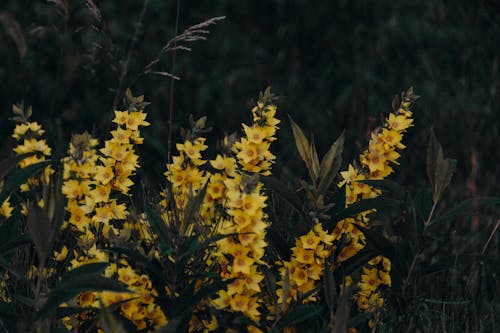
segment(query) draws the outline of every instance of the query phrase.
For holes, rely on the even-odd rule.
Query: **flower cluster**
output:
[[[360,156],[361,167],[357,168],[350,164],[347,171],[340,172],[343,179],[339,186],[345,185],[346,195],[346,206],[363,199],[377,197],[381,192],[357,181],[371,179],[375,180],[385,178],[393,172],[391,164],[396,164],[400,154],[396,151],[405,148],[401,141],[405,132],[413,124],[412,114],[410,110],[411,104],[416,98],[410,89],[404,96],[399,108],[390,114],[383,125],[382,129],[372,134],[368,147]],[[390,261],[386,258],[379,256],[368,262],[361,276],[361,281],[357,284],[359,291],[353,296],[360,310],[374,313],[383,306],[384,300],[379,290],[380,286],[391,286],[390,274]],[[332,234],[338,239],[343,237],[348,241],[347,245],[337,256],[337,265],[350,258],[363,248],[365,243],[363,233],[358,230],[357,225],[368,228],[370,211],[366,211],[353,218],[345,219],[339,222]],[[369,325],[375,325],[372,319]]]
[[[237,156],[238,162],[243,170],[254,173],[259,173],[263,175],[269,175],[271,166],[276,157],[269,150],[271,142],[276,141],[275,135],[280,121],[275,118],[276,111],[276,107],[272,102],[272,97],[269,91],[266,91],[252,110],[253,122],[252,126],[243,125],[245,136],[233,145],[233,151]]]
[[[145,220],[141,219],[135,222],[126,221],[129,215],[126,204],[119,202],[119,196],[129,195],[130,187],[134,184],[131,178],[139,166],[135,146],[143,142],[139,128],[150,124],[145,120],[146,116],[143,110],[135,110],[116,111],[113,121],[118,126],[111,132],[112,138],[106,141],[103,148],[96,150],[98,142],[86,133],[74,136],[68,152],[69,156],[63,160],[64,170],[62,191],[68,200],[66,209],[69,213],[67,224],[77,235],[77,247],[72,253],[74,258],[70,262],[69,270],[93,262],[110,262],[109,255],[102,250],[110,244],[129,240],[134,231],[143,236],[149,235],[144,229]],[[72,302],[79,307],[99,307],[101,302],[106,306],[121,301],[120,307],[122,315],[136,325],[137,329],[156,328],[166,323],[166,316],[154,302],[156,294],[147,275],[139,274],[122,258],[116,263],[109,264],[104,276],[115,278],[127,285],[131,293],[85,292],[78,295]],[[63,248],[60,253],[55,253],[56,260],[60,260],[67,255],[67,249]],[[70,317],[63,320],[67,327],[73,327]]]
[[[13,105],[13,111],[15,115],[12,119],[17,123],[12,136],[17,142],[17,146],[12,150],[18,155],[29,155],[20,161],[19,166],[22,169],[34,164],[44,161],[51,156],[51,149],[42,137],[45,132],[40,124],[29,120],[32,114],[31,106],[26,109],[20,105]],[[40,175],[30,178],[26,183],[22,184],[20,188],[22,192],[32,191],[41,187],[41,184],[49,184],[50,176],[55,172],[49,164]],[[0,214],[5,217],[9,217],[12,212],[12,207],[7,199],[3,204],[0,210]],[[34,199],[38,205],[43,207],[44,203],[42,198],[35,195]],[[26,214],[26,206],[23,206],[23,213]]]
[[[206,138],[199,137],[191,140],[186,140],[183,144],[179,143],[175,146],[179,152],[179,156],[174,156],[171,163],[167,165],[167,170],[164,174],[172,185],[172,190],[176,204],[176,208],[182,211],[186,206],[188,198],[196,194],[205,184],[207,177],[204,172],[198,168],[207,162],[202,159],[201,152],[208,148],[204,143]],[[166,206],[166,200],[163,205]]]
[[[308,293],[315,288],[315,284],[320,280],[323,273],[324,263],[330,252],[329,250],[334,239],[323,228],[319,221],[306,235],[300,236],[292,250],[292,254],[290,262],[284,262],[280,269],[280,275],[281,279],[277,284],[281,287],[277,289],[278,304],[288,304],[299,299],[303,299],[303,302],[315,301],[317,298],[315,294]],[[284,294],[284,284],[288,282],[287,292],[286,296]],[[283,297],[288,297],[286,301]],[[286,277],[288,274],[288,281]]]
[[[268,224],[268,216],[263,210],[266,205],[267,196],[263,194],[263,185],[259,180],[259,175],[269,175],[274,156],[269,151],[270,143],[275,140],[275,135],[279,121],[275,118],[276,106],[272,103],[273,97],[268,89],[260,98],[256,106],[252,109],[253,119],[252,126],[243,125],[245,136],[232,145],[232,151],[236,156],[237,161],[242,170],[237,170],[234,176],[227,177],[223,182],[226,189],[224,206],[226,217],[220,223],[220,233],[227,234],[227,237],[218,242],[217,252],[218,262],[221,268],[221,276],[226,279],[234,279],[227,289],[219,292],[219,297],[213,301],[217,308],[242,313],[249,318],[255,321],[259,321],[260,315],[259,307],[262,301],[258,296],[261,291],[261,282],[265,278],[258,265],[264,265],[263,258],[267,244],[265,237]],[[217,169],[233,172],[234,163],[218,156],[211,164]],[[244,171],[252,173],[247,175]],[[249,330],[255,328],[250,326]]]
[[[315,295],[311,294],[322,274],[325,260],[332,255],[334,260],[332,268],[336,269],[344,262],[356,254],[365,247],[366,241],[365,236],[358,227],[368,227],[370,211],[365,211],[356,216],[339,221],[330,234],[323,231],[319,220],[309,233],[296,239],[292,252],[291,261],[282,263],[279,285],[283,287],[277,290],[278,297],[281,304],[288,304],[299,299],[303,302],[315,301]],[[408,91],[403,100],[398,110],[389,114],[382,129],[372,134],[368,149],[360,155],[361,168],[357,168],[350,164],[347,170],[340,173],[344,181],[339,183],[339,187],[345,185],[346,197],[346,207],[362,199],[373,198],[379,195],[380,191],[358,181],[370,179],[381,179],[394,172],[390,164],[397,164],[397,159],[401,155],[396,151],[405,147],[401,142],[404,133],[412,124],[410,107],[415,98],[412,91]],[[363,269],[361,280],[357,285],[359,291],[354,295],[354,299],[361,311],[374,312],[383,305],[384,301],[381,295],[380,288],[391,284],[390,275],[390,261],[386,258],[379,256],[369,261]],[[288,274],[287,299],[283,300],[283,289]],[[346,286],[352,284],[352,276],[346,276]],[[369,324],[373,326],[375,321],[371,320]],[[304,300],[300,295],[308,295]]]
[[[101,293],[97,296],[102,302],[106,306],[117,303],[121,303],[120,308],[124,317],[128,319],[140,330],[150,327],[156,329],[167,324],[167,319],[165,315],[158,305],[154,303],[157,292],[153,287],[151,282],[148,276],[144,274],[137,274],[126,260],[122,259],[118,264],[113,263],[109,265],[105,273],[106,277],[114,278],[126,284],[131,293],[121,293],[106,291]]]

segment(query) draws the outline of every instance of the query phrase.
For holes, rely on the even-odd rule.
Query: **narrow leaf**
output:
[[[51,161],[44,161],[28,166],[23,169],[17,170],[10,176],[6,180],[3,188],[0,194],[0,205],[17,190],[23,184],[30,178],[42,171],[45,167],[51,163]]]
[[[164,248],[171,248],[171,241],[168,235],[168,231],[162,218],[155,212],[151,206],[147,205],[145,209],[146,214],[148,223],[149,223],[159,237],[159,241],[162,243]]]
[[[298,324],[315,317],[321,315],[322,307],[318,305],[299,305],[282,317],[276,326],[276,329],[280,332],[289,326]]]
[[[309,142],[300,127],[294,122],[290,116],[289,117],[291,123],[297,149],[302,159],[305,163],[309,173],[311,179],[314,183],[316,180],[313,170],[312,162],[310,158],[311,155],[309,151],[310,150],[310,146]]]
[[[282,198],[288,202],[295,210],[301,214],[307,222],[309,218],[303,211],[303,201],[297,196],[295,192],[288,187],[282,182],[278,179],[274,177],[270,176],[260,177],[261,182],[268,188],[279,195]]]
[[[382,179],[380,180],[358,180],[357,182],[369,185],[370,186],[392,194],[398,199],[404,199],[405,197],[406,191],[404,187],[393,181],[388,179]]]
[[[435,203],[439,201],[445,189],[449,184],[456,168],[456,161],[451,159],[445,159],[443,153],[441,145],[438,143],[432,128],[427,151],[427,172],[433,193],[433,202]]]
[[[32,152],[30,153],[20,154],[8,159],[6,159],[0,162],[0,180],[4,179],[11,171],[15,169],[19,162],[21,162],[24,158],[29,157],[35,154],[36,154],[36,152]]]
[[[207,188],[208,181],[199,192],[195,195],[190,197],[187,202],[184,211],[184,218],[181,224],[180,231],[181,235],[185,235],[188,226],[196,222],[196,216],[199,216],[199,212],[205,196]]]
[[[324,194],[331,184],[337,175],[341,165],[342,159],[342,155],[344,143],[344,131],[335,141],[332,145],[329,150],[323,158],[321,162],[320,169],[320,176],[319,174],[320,183],[318,187],[319,193]]]
[[[315,181],[318,179],[320,171],[320,166],[319,159],[315,144],[314,136],[311,137],[311,138],[309,150],[310,157],[312,172],[314,176],[313,180]]]
[[[403,202],[399,200],[382,197],[375,198],[365,199],[364,200],[357,202],[345,208],[335,215],[328,221],[324,223],[324,227],[330,230],[334,228],[337,222],[343,219],[354,216],[365,211],[373,209],[377,209],[387,207],[395,207],[399,206],[403,204]]]
[[[49,313],[56,310],[60,305],[78,295],[79,293],[87,291],[105,291],[126,292],[130,292],[124,284],[113,279],[94,274],[88,274],[83,276],[74,278],[70,281],[64,281],[59,284],[52,290],[51,290],[45,303],[39,311],[36,316],[37,319],[43,317]]]
[[[40,261],[43,262],[48,256],[51,252],[52,248],[51,243],[51,233],[50,222],[46,212],[41,208],[37,205],[28,205],[27,227],[28,233],[33,241],[38,256]]]

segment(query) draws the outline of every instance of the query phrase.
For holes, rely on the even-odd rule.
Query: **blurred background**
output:
[[[249,111],[259,92],[269,85],[279,97],[279,116],[282,120],[280,138],[273,149],[278,158],[275,174],[301,176],[306,174],[292,143],[288,114],[308,133],[314,133],[320,154],[324,153],[335,138],[346,128],[345,164],[355,158],[366,145],[369,133],[391,109],[391,102],[394,95],[411,86],[421,98],[416,104],[415,122],[406,139],[407,149],[393,178],[410,187],[419,187],[426,182],[425,157],[429,129],[433,127],[446,155],[458,161],[458,170],[451,184],[450,198],[465,198],[477,195],[491,195],[500,193],[499,171],[500,107],[499,103],[500,7],[496,1],[351,1],[343,0],[314,2],[302,0],[237,1],[177,1],[149,0],[145,9],[143,1],[95,1],[96,10],[86,1],[3,0],[0,4],[0,94],[2,157],[9,156],[11,125],[8,120],[12,104],[21,102],[34,108],[34,118],[47,129],[47,138],[58,158],[64,154],[71,134],[86,130],[103,139],[110,135],[113,103],[120,100],[126,87],[130,87],[136,95],[143,94],[152,103],[147,109],[152,126],[145,130],[146,141],[142,149],[144,182],[156,182],[164,171],[167,155],[167,124],[170,101],[174,111],[173,137],[178,139],[180,126],[187,127],[189,113],[195,117],[208,116],[208,123],[214,128],[209,136],[212,143],[223,135],[241,129],[241,122],[250,120]],[[208,27],[207,40],[189,44],[193,51],[178,50],[173,67],[172,51],[158,55],[163,46],[175,36],[177,18],[179,33],[194,24],[219,15],[226,18]],[[171,79],[161,75],[140,75],[147,64],[154,59],[160,60],[152,69],[181,77],[175,82],[173,99],[170,98]]]
[[[47,130],[46,137],[57,162],[65,153],[72,134],[88,131],[103,141],[109,137],[114,106],[120,106],[126,87],[153,103],[146,109],[151,126],[144,130],[145,143],[140,148],[142,168],[136,180],[142,184],[135,189],[154,196],[165,184],[163,175],[167,161],[169,112],[173,109],[173,140],[180,140],[180,128],[189,126],[189,114],[195,118],[206,116],[213,130],[207,135],[211,156],[215,156],[215,144],[224,134],[240,130],[242,122],[250,122],[250,111],[260,91],[269,86],[279,96],[278,116],[282,121],[278,139],[271,148],[278,158],[273,173],[296,186],[296,179],[308,175],[294,145],[288,114],[309,134],[313,133],[321,156],[345,128],[344,169],[366,147],[370,133],[391,110],[392,97],[411,86],[421,98],[415,103],[415,125],[407,133],[400,165],[391,177],[409,189],[415,201],[430,205],[426,168],[426,150],[431,127],[443,147],[445,156],[457,160],[457,170],[437,210],[441,213],[469,198],[496,196],[500,194],[500,86],[500,5],[498,1],[401,0],[397,1],[340,0],[324,1],[288,0],[247,1],[141,0],[120,1],[76,0],[0,0],[0,160],[13,155],[12,124],[9,120],[12,104],[33,105],[33,118]],[[468,213],[439,224],[414,251],[422,259],[416,271],[411,296],[393,295],[387,332],[398,332],[409,323],[423,323],[423,331],[492,332],[497,327],[500,314],[498,208],[479,207],[479,198],[468,202]],[[226,18],[200,28],[211,33],[191,32],[191,36],[205,36],[207,40],[167,42],[193,25],[221,15]],[[398,210],[389,218],[391,223],[405,226],[405,219]],[[168,44],[169,48],[181,45],[192,50],[160,51]],[[416,235],[397,232],[388,233],[406,240]],[[173,86],[169,74],[179,77]],[[425,249],[426,255],[422,258],[418,249]]]

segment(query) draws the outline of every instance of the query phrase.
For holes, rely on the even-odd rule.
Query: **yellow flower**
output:
[[[242,138],[240,143],[237,146],[240,150],[237,155],[238,158],[242,164],[248,164],[258,157],[257,146],[257,145],[251,142],[244,138]]]
[[[293,267],[290,271],[291,275],[290,276],[290,281],[292,282],[299,287],[304,284],[308,281],[308,271],[300,267]]]
[[[114,174],[112,169],[110,165],[107,165],[103,166],[97,166],[96,169],[97,171],[94,177],[94,179],[98,181],[102,184],[105,185],[109,183],[114,177]]]
[[[20,154],[32,152],[39,152],[47,156],[51,156],[51,148],[48,147],[45,140],[38,140],[34,138],[30,138],[32,139],[24,139],[23,145],[19,145],[15,148],[13,149],[16,153]]]
[[[134,270],[129,266],[127,265],[126,267],[122,267],[118,269],[118,279],[128,285],[132,285],[139,280],[140,276],[136,274]]]
[[[313,263],[315,258],[314,255],[314,250],[306,250],[299,246],[297,246],[292,248],[292,252],[294,257],[295,257],[296,261],[302,264],[309,264]]]
[[[380,284],[381,282],[379,278],[378,277],[378,273],[376,268],[368,269],[365,267],[363,267],[363,273],[361,276],[361,282],[358,284],[362,291],[367,293],[375,291]]]
[[[130,189],[130,187],[135,184],[134,183],[131,179],[126,176],[124,176],[120,175],[120,177],[114,179],[113,184],[113,189],[119,191],[123,194],[127,194]]]
[[[139,126],[148,126],[151,124],[145,120],[147,115],[141,111],[133,111],[129,114],[128,118],[125,123],[127,129],[134,130],[132,131],[137,131]]]
[[[65,260],[68,254],[68,248],[64,245],[61,249],[61,251],[60,252],[56,251],[54,251],[54,259],[59,262]]]
[[[255,260],[245,255],[238,255],[234,257],[233,262],[232,269],[233,267],[233,273],[235,273],[239,272],[245,274],[250,274],[252,264],[253,265],[255,261]]]
[[[115,130],[111,131],[111,133],[113,137],[112,141],[116,142],[120,144],[129,144],[130,142],[130,138],[132,134],[132,131],[127,129],[123,129],[119,127]]]
[[[220,290],[218,293],[218,295],[219,297],[213,300],[212,303],[219,309],[223,309],[231,306],[232,298],[232,297],[228,292],[224,290]]]
[[[121,161],[125,156],[130,145],[123,145],[119,143],[112,141],[106,141],[105,143],[105,147],[100,149],[100,152],[105,155],[105,156],[110,157],[117,161]]]
[[[109,204],[104,204],[104,205],[100,207],[96,207],[95,211],[95,215],[91,218],[93,222],[98,222],[107,223],[112,219],[114,218],[114,214],[113,210]]]
[[[81,292],[77,297],[77,304],[82,307],[92,307],[95,301],[95,293],[93,292]]]
[[[264,139],[266,139],[267,135],[266,131],[261,127],[255,125],[251,127],[247,126],[248,125],[243,124],[243,128],[246,135],[249,141],[256,144],[260,144]]]
[[[223,170],[226,175],[232,177],[235,175],[236,162],[234,158],[230,157],[224,157],[221,155],[217,155],[216,159],[209,162],[215,169],[219,170]]]
[[[398,149],[402,149],[405,148],[405,144],[404,146],[401,142],[403,135],[399,132],[393,129],[389,129],[383,128],[381,133],[380,136],[383,141],[388,145],[391,147],[394,147]]]
[[[310,230],[306,235],[300,237],[299,239],[303,248],[306,249],[315,249],[318,245],[320,241],[320,238],[312,231],[314,230]]]
[[[121,304],[120,308],[125,316],[126,317],[130,319],[135,317],[136,314],[139,313],[140,307],[139,309],[139,305],[136,300],[132,300]]]
[[[89,192],[89,196],[92,198],[95,203],[106,202],[108,202],[111,189],[111,187],[108,183],[108,185],[97,185],[94,189]]]
[[[248,295],[242,294],[236,294],[231,298],[230,303],[231,308],[233,311],[237,311],[244,312],[248,310],[249,306],[250,297]]]
[[[413,120],[414,119],[408,118],[404,115],[396,115],[390,112],[388,122],[388,127],[399,132],[406,130],[408,127],[412,126]]]
[[[238,232],[241,232],[242,229],[250,225],[251,223],[251,216],[243,211],[241,210],[233,210],[228,212],[229,214],[233,216],[233,220],[237,227]]]
[[[2,204],[0,208],[0,216],[7,218],[11,217],[13,210],[13,209],[10,203],[10,196],[9,198],[5,200]]]
[[[67,210],[71,213],[70,217],[69,222],[80,230],[82,231],[86,229],[90,223],[90,219],[86,214],[83,208],[75,202],[73,201],[69,201],[67,206]]]

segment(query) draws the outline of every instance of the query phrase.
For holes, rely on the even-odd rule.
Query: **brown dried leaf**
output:
[[[433,202],[435,203],[439,201],[445,189],[449,184],[456,168],[456,161],[451,159],[445,159],[441,145],[436,138],[433,130],[431,128],[431,133],[427,153],[427,174],[431,185],[433,196]]]
[[[302,159],[305,163],[312,181],[315,182],[316,178],[315,179],[313,168],[312,161],[310,157],[311,156],[310,149],[310,144],[300,127],[296,124],[289,115],[290,123],[291,123],[297,149]]]
[[[344,143],[344,131],[332,145],[329,150],[323,158],[320,165],[320,171],[319,175],[320,183],[318,187],[318,193],[324,194],[331,184],[337,175],[341,165],[342,159],[342,155]]]

